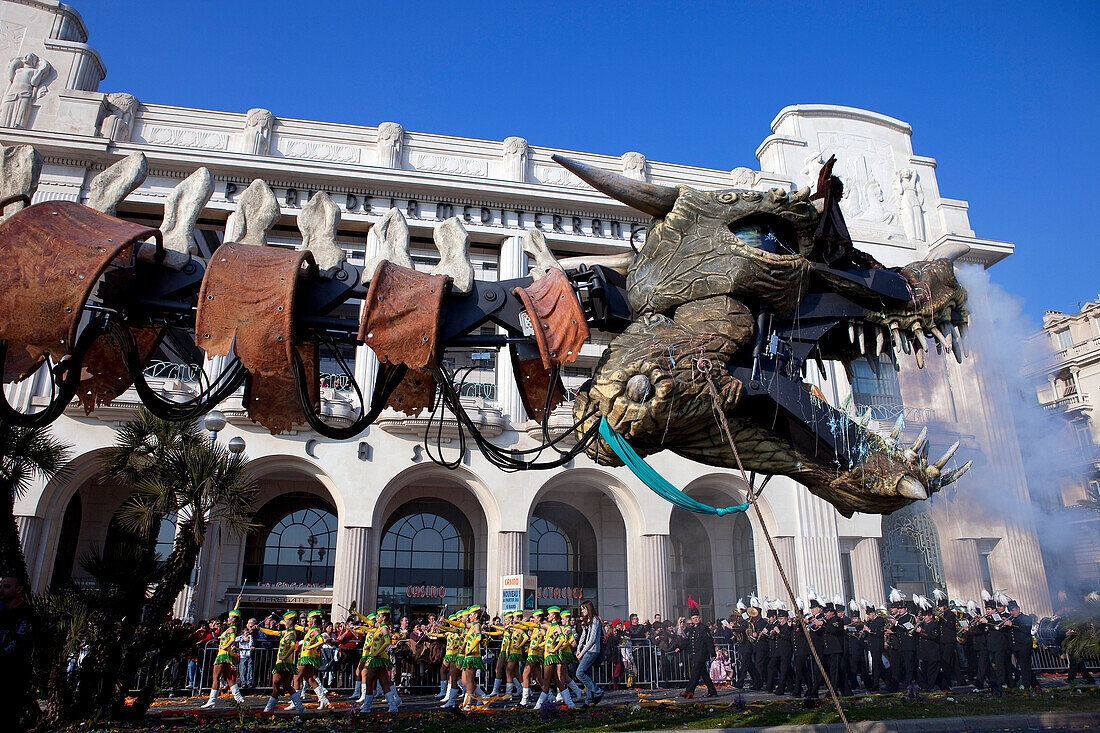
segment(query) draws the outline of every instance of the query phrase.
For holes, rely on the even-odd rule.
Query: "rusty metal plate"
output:
[[[292,373],[261,376],[252,375],[246,382],[243,403],[251,419],[269,429],[273,434],[289,430],[296,424],[302,425],[306,422],[297,398],[297,385]],[[320,407],[320,400],[318,376],[319,368],[316,344],[305,343],[295,347],[303,362],[312,407],[316,412]]]
[[[7,340],[9,345],[5,373],[13,378],[28,376],[47,354],[58,360],[69,352],[76,337],[84,306],[102,273],[114,262],[124,265],[133,264],[133,244],[153,238],[159,243],[162,237],[158,230],[119,219],[70,201],[49,201],[18,211],[0,224],[0,338]]]
[[[87,416],[98,406],[109,404],[131,386],[133,380],[125,366],[117,342],[108,335],[103,335],[96,339],[86,353],[82,363],[82,372],[77,393]],[[145,364],[160,342],[161,335],[154,329],[148,327],[133,330],[133,336],[137,347],[140,363]]]
[[[358,340],[370,347],[382,362],[393,364],[405,364],[410,370],[418,370],[435,363],[437,358],[438,334],[441,324],[441,305],[449,277],[442,275],[431,275],[383,261],[371,281],[360,324]]]
[[[401,382],[388,398],[385,406],[406,414],[411,417],[419,414],[432,406],[435,399],[436,384],[431,370],[427,369],[414,370],[410,369],[406,373]]]
[[[553,365],[574,362],[579,355],[582,346],[590,334],[581,305],[565,273],[560,270],[554,268],[527,288],[515,288],[513,292],[519,297],[534,327],[535,335],[545,369],[550,370]]]
[[[551,393],[549,407],[550,412],[563,402],[565,390],[560,376],[551,381],[551,372],[544,365],[542,359],[519,359],[515,346],[511,344],[510,351],[513,367],[513,373],[520,395],[523,406],[529,416],[533,419],[542,422],[544,415],[544,409],[547,405],[547,394]]]
[[[211,356],[235,354],[250,374],[246,403],[250,418],[275,433],[290,429],[293,424],[306,422],[297,401],[292,370],[293,351],[296,347],[293,338],[293,304],[298,275],[304,264],[314,262],[308,250],[297,251],[230,242],[218,248],[209,262],[200,291],[196,320],[195,342]],[[308,375],[316,354],[303,358]]]

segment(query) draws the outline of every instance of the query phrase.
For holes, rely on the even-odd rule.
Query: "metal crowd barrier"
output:
[[[604,687],[664,688],[685,683],[690,673],[690,666],[686,653],[681,651],[666,652],[648,643],[629,647],[621,646],[605,656],[605,660],[591,669],[590,675],[597,684]],[[186,673],[187,661],[169,663],[159,670],[161,688],[186,688],[197,694],[210,689],[212,669],[217,650],[213,644],[203,650],[198,661],[198,669],[194,686],[188,685],[182,678]],[[429,665],[414,661],[399,661],[395,663],[392,679],[402,692],[423,693],[439,689],[439,664]],[[354,687],[358,648],[342,660],[333,658],[336,650],[324,648],[320,676],[325,687],[338,691],[350,690]],[[243,678],[246,672],[244,663],[238,668],[243,689],[263,689],[269,687],[276,654],[276,648],[254,648],[251,654],[251,680]],[[1032,659],[1032,669],[1039,673],[1064,673],[1068,666],[1065,654],[1042,648],[1035,648]],[[491,648],[485,658],[487,672],[478,674],[482,688],[491,683],[498,648]],[[718,644],[716,648],[727,653],[734,679],[738,672],[740,661],[732,645]],[[1089,660],[1086,665],[1093,670],[1100,670],[1100,660]],[[965,666],[965,655],[960,655],[960,661]]]

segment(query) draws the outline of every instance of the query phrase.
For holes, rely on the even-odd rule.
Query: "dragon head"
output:
[[[851,362],[863,358],[873,370],[898,368],[897,354],[912,354],[921,368],[930,345],[961,360],[967,319],[966,292],[956,281],[952,260],[963,252],[955,249],[945,257],[890,270],[852,245],[839,206],[842,183],[826,169],[814,196],[807,187],[792,193],[781,189],[700,191],[686,186],[668,187],[631,179],[558,156],[557,161],[598,190],[653,217],[644,243],[626,271],[626,292],[635,320],[611,343],[573,407],[583,431],[602,418],[642,456],[666,449],[711,465],[735,467],[738,458],[746,470],[791,476],[850,516],[854,511],[889,513],[952,482],[968,468],[946,469],[955,449],[930,463],[925,432],[909,447],[899,445],[900,422],[888,437],[869,430],[869,415],[857,420],[829,405],[818,388],[805,379],[814,362],[825,377],[824,361],[838,361],[851,375]],[[588,453],[604,464],[618,462],[607,444],[597,440]],[[726,420],[733,447],[721,427],[718,412]]]

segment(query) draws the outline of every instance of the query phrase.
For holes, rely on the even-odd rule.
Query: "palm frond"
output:
[[[0,421],[0,489],[15,499],[21,496],[37,478],[51,479],[64,477],[72,446],[53,437],[49,428],[27,428]]]

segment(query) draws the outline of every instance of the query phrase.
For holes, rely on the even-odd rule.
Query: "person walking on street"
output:
[[[679,648],[687,652],[690,668],[690,675],[685,687],[680,696],[690,700],[694,695],[694,691],[701,680],[706,684],[708,690],[707,697],[717,696],[717,691],[708,673],[709,663],[715,653],[715,647],[713,638],[708,627],[702,623],[699,611],[693,607],[690,618],[690,623],[685,627],[683,641],[679,644]]]
[[[585,599],[580,606],[582,629],[581,635],[578,641],[577,656],[579,660],[575,675],[576,679],[581,682],[584,689],[585,703],[589,705],[598,704],[601,700],[604,694],[603,690],[594,682],[590,675],[590,671],[597,662],[601,654],[603,642],[603,625],[591,600]]]

